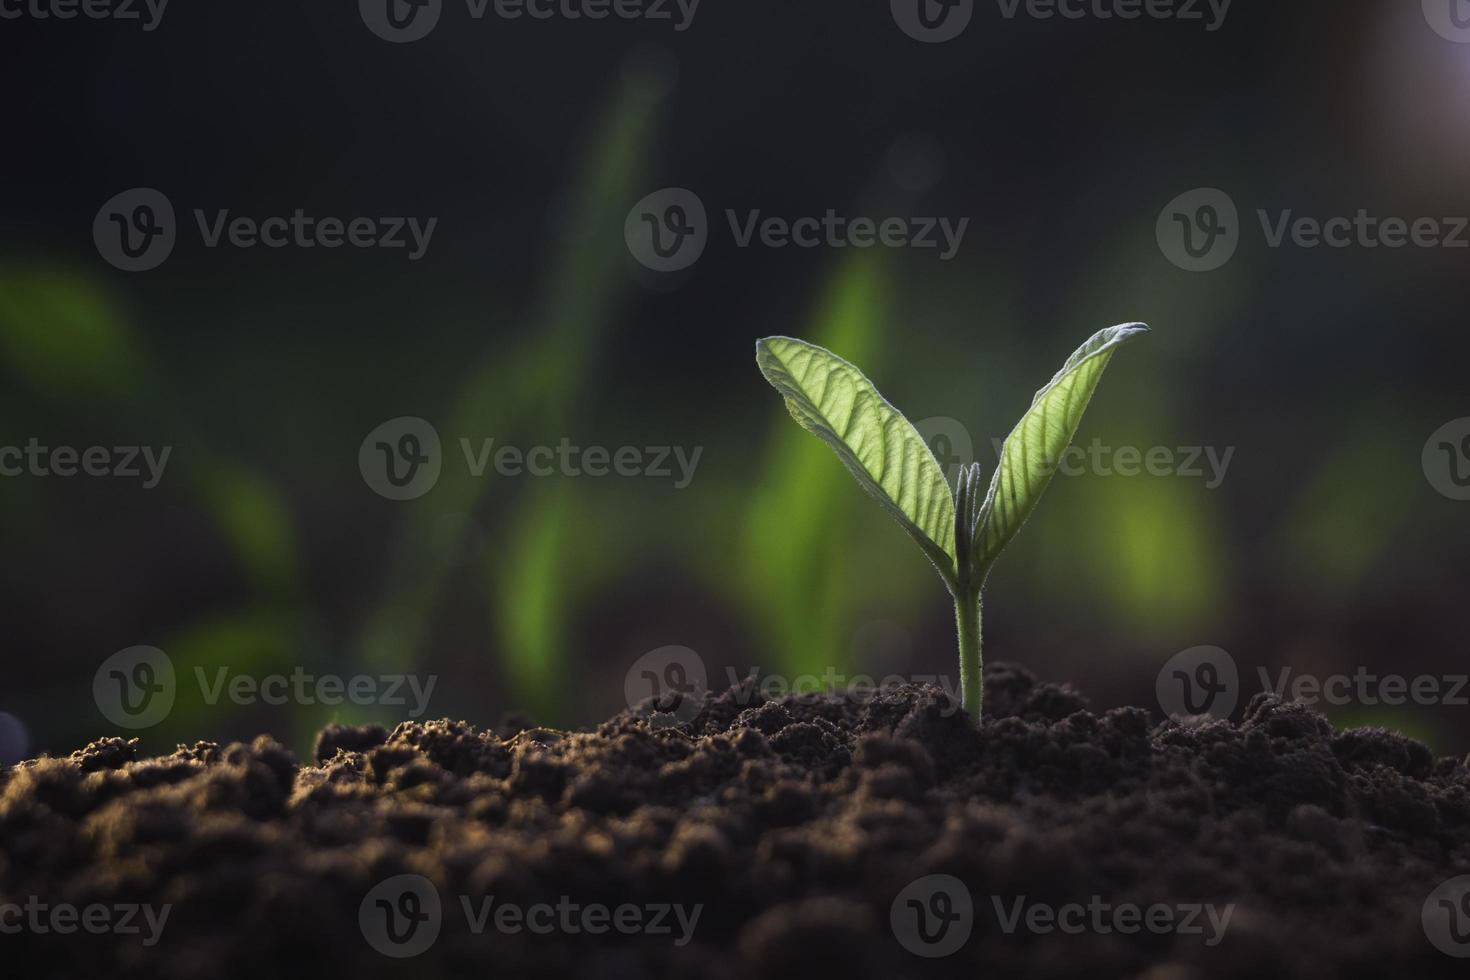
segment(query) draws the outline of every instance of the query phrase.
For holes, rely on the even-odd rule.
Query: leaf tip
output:
[[[755,342],[756,360],[760,360],[763,356],[769,357],[776,356],[778,348],[787,345],[796,344],[801,345],[805,343],[795,338],[779,335],[774,335],[760,338]]]

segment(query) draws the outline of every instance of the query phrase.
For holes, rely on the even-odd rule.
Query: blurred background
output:
[[[911,419],[953,419],[989,475],[1000,438],[1074,347],[1099,327],[1143,319],[1155,332],[1113,361],[1076,444],[1235,450],[1223,478],[1086,474],[1060,478],[989,580],[985,654],[1076,685],[1098,707],[1157,704],[1156,673],[1179,650],[1210,643],[1231,651],[1250,695],[1261,667],[1303,673],[1466,674],[1470,504],[1437,491],[1420,460],[1432,432],[1466,414],[1470,249],[1269,246],[1256,215],[1445,217],[1470,214],[1470,46],[1438,34],[1418,2],[1234,3],[1217,31],[1200,21],[1012,18],[981,2],[963,35],[934,45],[900,31],[888,2],[772,4],[703,0],[687,30],[647,20],[473,20],[452,0],[432,34],[402,45],[375,37],[351,2],[170,5],[155,31],[122,22],[25,18],[0,20],[0,77],[8,94],[0,192],[0,445],[173,447],[162,480],[19,475],[0,479],[6,761],[126,733],[153,749],[268,732],[300,751],[325,722],[402,721],[401,707],[205,703],[193,672],[435,675],[429,713],[488,725],[514,710],[555,726],[591,726],[624,707],[624,677],[641,655],[671,643],[697,650],[715,686],[745,673],[956,674],[952,605],[929,563],[817,441],[794,426],[754,366],[753,340],[777,332],[815,340],[857,363]],[[429,250],[204,247],[193,209],[243,216],[437,216]],[[969,218],[955,258],[916,248],[738,248],[725,210],[741,215]],[[470,475],[458,439],[516,445],[703,447],[694,478]],[[158,188],[178,209],[178,245],[158,269],[130,274],[103,261],[91,231],[103,202],[132,187]],[[623,238],[630,207],[666,186],[691,189],[709,210],[709,246],[687,270],[655,274],[636,262]],[[164,649],[180,675],[176,706],[156,727],[128,733],[102,717],[91,691],[102,661],[136,644]],[[444,441],[443,471],[433,490],[410,502],[385,499],[364,482],[357,455],[367,433],[401,415],[429,420]],[[1237,253],[1211,272],[1180,269],[1155,233],[1166,204],[1201,186],[1224,190],[1240,210]],[[1470,705],[1327,707],[1335,724],[1388,724],[1451,754],[1470,752]]]

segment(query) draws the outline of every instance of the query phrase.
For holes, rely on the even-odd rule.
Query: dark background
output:
[[[0,444],[173,445],[160,487],[106,479],[0,479],[5,648],[0,706],[29,729],[30,752],[66,752],[111,730],[90,698],[93,671],[112,652],[141,643],[164,648],[184,675],[200,664],[249,673],[411,671],[440,677],[430,712],[485,724],[516,708],[561,725],[589,725],[623,707],[623,675],[642,653],[670,643],[694,648],[712,671],[954,673],[951,607],[932,569],[819,443],[794,428],[752,363],[755,338],[784,332],[827,343],[859,364],[911,419],[950,415],[968,427],[989,473],[990,449],[1074,346],[1101,326],[1143,319],[1155,332],[1115,360],[1077,439],[1118,445],[1237,447],[1223,485],[1169,476],[1061,478],[990,580],[985,653],[1076,684],[1100,706],[1155,703],[1158,667],[1198,643],[1228,648],[1255,690],[1256,665],[1306,672],[1465,673],[1468,506],[1435,492],[1419,463],[1428,434],[1466,412],[1467,250],[1267,249],[1253,214],[1443,216],[1470,214],[1470,51],[1429,30],[1418,3],[1235,2],[1218,33],[1197,22],[1004,19],[986,2],[961,38],[924,46],[897,30],[886,2],[781,4],[704,0],[687,32],[664,22],[472,21],[454,0],[428,39],[392,46],[367,31],[353,3],[174,3],[155,32],[116,22],[0,20],[0,78],[6,97],[0,195]],[[694,483],[612,478],[453,478],[410,504],[374,496],[356,469],[358,445],[374,426],[403,414],[431,419],[445,440],[705,447]],[[438,216],[428,256],[410,263],[401,250],[204,249],[188,212],[197,207],[240,215]],[[723,209],[778,215],[930,215],[972,219],[959,257],[944,263],[931,251],[736,248]],[[657,277],[634,264],[621,235],[632,203],[666,185],[699,193],[714,225],[706,254],[687,272]],[[128,275],[99,258],[90,225],[103,201],[137,185],[162,189],[180,213],[180,245],[160,269]],[[206,710],[184,696],[166,723],[139,734],[150,747],[271,732],[300,749],[325,720],[400,720],[401,710],[248,707]],[[1234,260],[1210,274],[1180,271],[1160,253],[1153,226],[1166,202],[1201,185],[1227,190],[1248,226]],[[1388,723],[1453,754],[1470,750],[1470,707],[1331,708],[1335,723]]]

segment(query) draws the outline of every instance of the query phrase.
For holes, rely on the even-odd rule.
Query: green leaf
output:
[[[797,422],[827,443],[863,488],[883,506],[917,542],[951,587],[955,583],[954,498],[940,465],[911,423],[885,400],[868,379],[854,366],[823,348],[793,338],[771,337],[757,341],[757,363],[766,379],[783,395],[789,411]]]
[[[1145,324],[1135,323],[1106,328],[1091,337],[1071,355],[1049,384],[1036,393],[1030,408],[1004,442],[1001,457],[975,530],[974,558],[980,579],[1032,513],[1051,480],[1062,455],[1074,437],[1082,417],[1108,363],[1119,346],[1149,331]]]
[[[62,400],[130,398],[150,382],[150,366],[135,335],[108,295],[90,279],[59,269],[32,266],[0,267],[0,360],[15,377],[45,397]]]

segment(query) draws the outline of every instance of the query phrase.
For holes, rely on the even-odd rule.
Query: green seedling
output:
[[[982,708],[982,591],[993,564],[1036,507],[1073,436],[1104,371],[1119,346],[1149,331],[1145,324],[1135,323],[1110,327],[1092,336],[1073,353],[1053,379],[1036,394],[1029,409],[1003,443],[999,464],[983,497],[979,463],[961,468],[955,488],[951,488],[938,461],[915,428],[856,367],[826,349],[789,337],[768,337],[757,342],[757,363],[764,376],[781,393],[794,420],[828,444],[860,485],[898,521],[936,567],[955,601],[963,705],[978,725]]]

